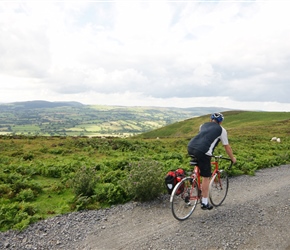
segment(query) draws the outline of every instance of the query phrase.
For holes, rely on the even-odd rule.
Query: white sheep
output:
[[[269,141],[275,141],[279,143],[281,142],[281,139],[276,137],[274,137]]]

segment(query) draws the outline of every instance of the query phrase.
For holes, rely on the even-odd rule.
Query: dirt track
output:
[[[171,213],[169,201],[169,197],[151,203],[141,204],[131,204],[131,208],[118,210],[96,225],[94,230],[88,235],[86,239],[78,244],[78,249],[202,249],[290,249],[290,166],[282,166],[280,167],[258,171],[255,176],[242,176],[230,179],[230,188],[227,198],[222,206],[210,211],[203,211],[198,207],[190,218],[184,222],[180,222],[174,219]]]

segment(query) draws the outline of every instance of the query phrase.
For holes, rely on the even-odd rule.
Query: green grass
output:
[[[121,184],[130,178],[130,166],[135,166],[135,171],[146,167],[151,171],[150,162],[156,162],[163,172],[154,178],[154,166],[151,165],[153,178],[143,178],[149,182],[156,181],[162,186],[162,179],[169,170],[181,167],[190,170],[187,153],[187,145],[189,141],[198,131],[200,125],[209,120],[209,114],[179,122],[130,138],[103,138],[44,136],[0,136],[0,231],[11,229],[23,229],[30,223],[42,219],[60,214],[83,209],[94,209],[128,201],[133,190],[128,190]],[[225,118],[223,126],[227,129],[230,143],[237,158],[237,162],[230,171],[230,175],[250,174],[254,175],[256,170],[290,163],[290,113],[284,112],[255,112],[232,111],[224,112]],[[96,176],[95,194],[90,197],[84,197],[76,195],[73,188],[72,180],[84,180],[81,169],[85,166],[92,169]],[[220,144],[216,149],[215,153],[225,155],[225,150]],[[275,136],[281,138],[281,143],[269,141]],[[75,178],[78,174],[80,178]],[[135,198],[139,194],[134,194]]]
[[[39,214],[41,214],[43,218],[54,216],[54,215],[67,213],[71,211],[69,204],[73,199],[74,197],[71,190],[63,185],[58,178],[50,178],[39,176],[37,176],[33,179],[35,180],[43,185],[43,193],[40,194],[35,201],[30,203],[37,208]]]

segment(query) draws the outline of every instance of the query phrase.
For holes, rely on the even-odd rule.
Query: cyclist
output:
[[[220,113],[213,113],[210,117],[210,122],[207,122],[201,125],[199,132],[196,136],[192,138],[188,144],[188,154],[196,156],[197,160],[200,170],[200,175],[203,177],[202,182],[202,195],[201,208],[204,210],[210,210],[214,207],[208,201],[209,190],[209,186],[211,174],[211,157],[215,148],[218,144],[220,140],[225,148],[226,152],[234,164],[236,162],[236,158],[234,156],[230,145],[228,141],[227,132],[221,125],[222,121],[224,120],[224,116]]]

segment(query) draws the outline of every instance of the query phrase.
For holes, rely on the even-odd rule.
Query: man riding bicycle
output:
[[[201,125],[199,132],[196,136],[192,138],[188,144],[188,153],[195,156],[197,160],[200,171],[200,175],[203,177],[202,184],[202,195],[201,208],[204,210],[210,210],[214,207],[208,202],[209,186],[211,174],[211,157],[215,148],[218,144],[220,140],[225,148],[226,152],[234,164],[236,162],[236,158],[234,156],[230,145],[228,141],[227,132],[221,125],[221,124],[224,119],[223,115],[220,113],[213,113],[210,118],[210,122],[207,122]]]

